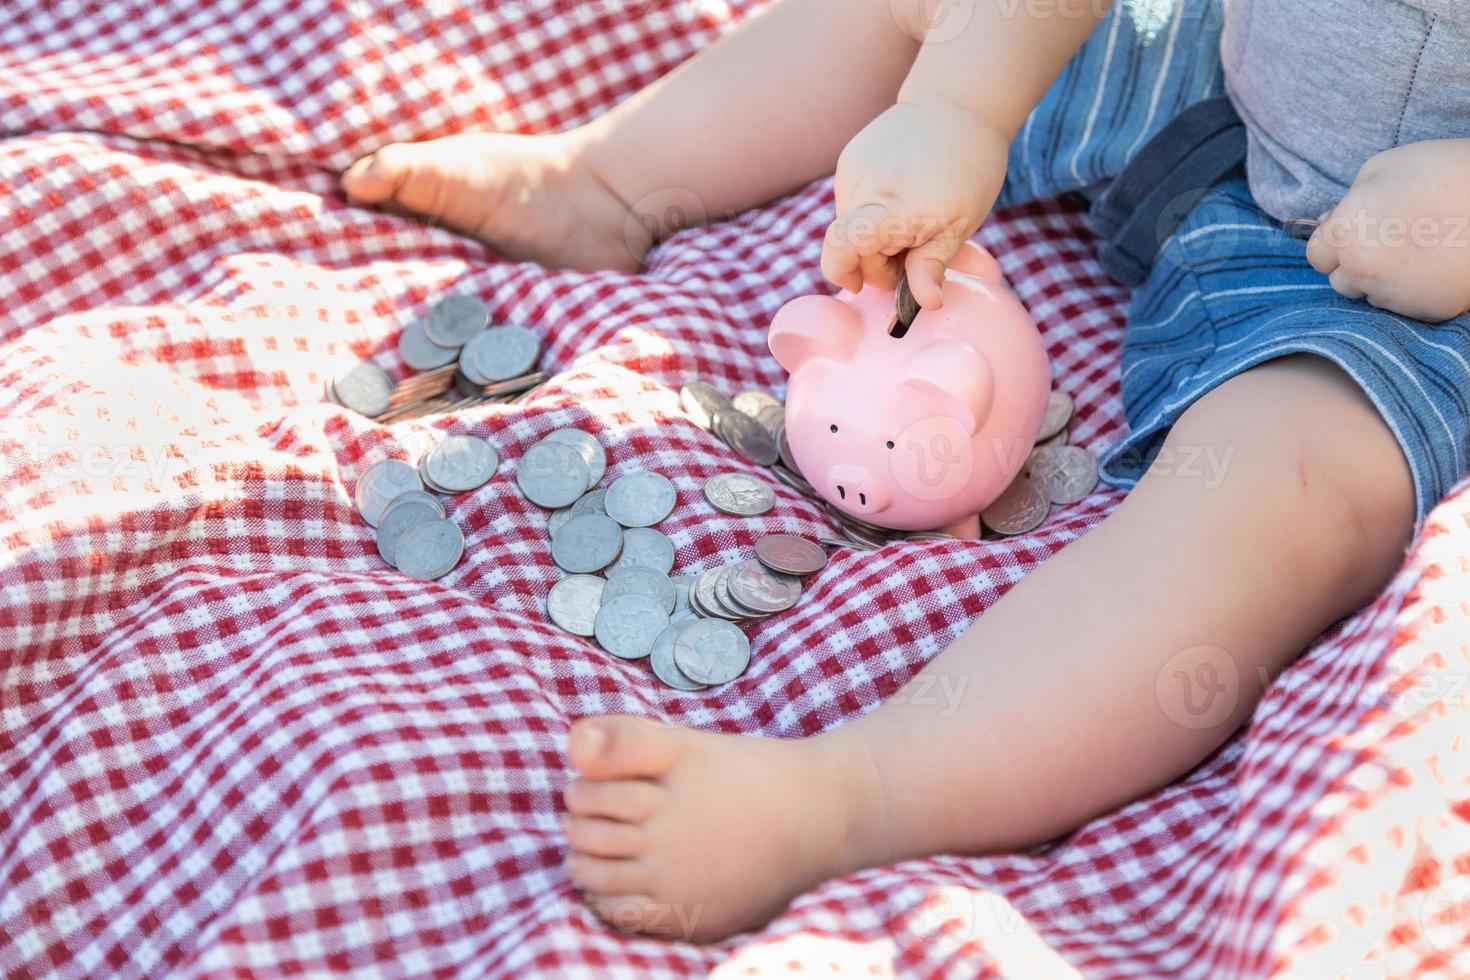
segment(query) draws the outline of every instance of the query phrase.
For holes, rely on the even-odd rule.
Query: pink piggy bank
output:
[[[903,336],[895,336],[895,293],[868,287],[856,295],[802,297],[788,303],[777,313],[769,333],[769,349],[790,375],[785,421],[791,453],[806,479],[830,504],[867,523],[899,530],[942,529],[969,539],[980,536],[979,512],[1002,493],[1020,471],[1040,431],[1051,386],[1049,359],[1034,322],[1007,285],[993,256],[977,245],[967,242],[945,276],[942,310],[920,312]]]

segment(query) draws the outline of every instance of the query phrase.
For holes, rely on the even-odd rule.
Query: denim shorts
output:
[[[1412,470],[1420,519],[1470,470],[1470,313],[1441,324],[1427,324],[1342,297],[1306,261],[1305,244],[1257,207],[1242,173],[1222,177],[1193,202],[1134,291],[1123,343],[1122,394],[1130,434],[1102,454],[1101,471],[1110,484],[1132,486],[1149,467],[1172,425],[1195,400],[1226,380],[1265,361],[1295,353],[1313,353],[1336,363],[1361,386],[1394,433]],[[1106,187],[1150,145],[1151,137],[1187,108],[1224,92],[1219,51],[1222,0],[1184,0],[1177,4],[1118,3],[1060,77],[1014,140],[1002,205],[1071,191],[1094,192]],[[1163,21],[1147,20],[1154,10],[1168,11]]]

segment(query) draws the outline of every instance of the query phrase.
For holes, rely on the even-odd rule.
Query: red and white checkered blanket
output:
[[[1105,488],[1030,535],[1001,542],[892,544],[876,554],[840,552],[795,610],[752,627],[753,668],[735,684],[684,695],[548,624],[542,601],[559,574],[549,558],[544,517],[504,475],[450,505],[469,542],[465,562],[441,582],[415,583],[385,567],[348,500],[356,475],[385,454],[414,455],[437,430],[481,433],[510,461],[547,430],[576,423],[600,434],[617,471],[651,465],[674,479],[682,505],[665,525],[690,573],[746,554],[762,532],[826,532],[823,512],[781,486],[778,508],[759,520],[717,516],[697,500],[706,477],[741,464],[679,411],[676,389],[687,378],[780,389],[763,331],[780,302],[814,289],[831,188],[823,183],[729,223],[683,233],[657,250],[645,275],[567,273],[508,263],[454,234],[346,205],[335,174],[378,144],[469,129],[546,130],[576,124],[651,81],[750,10],[754,0],[250,0],[0,0],[0,488],[0,973],[8,977],[304,974],[626,976],[769,973],[1050,976],[1470,976],[1470,746],[1470,490],[1436,509],[1389,590],[1272,680],[1250,726],[1186,778],[1039,851],[983,858],[944,856],[864,872],[816,888],[761,932],[705,949],[613,933],[586,912],[563,871],[558,817],[570,720],[620,710],[716,730],[796,737],[833,727],[879,703],[1023,575],[1102,518],[1121,496]],[[323,378],[355,352],[402,376],[397,331],[450,288],[484,296],[497,319],[535,325],[555,379],[526,403],[383,427],[321,401]],[[1117,374],[1124,293],[1103,277],[1076,211],[1050,204],[1005,213],[981,233],[1044,328],[1064,388],[1078,400],[1073,440],[1098,450],[1121,433]]]

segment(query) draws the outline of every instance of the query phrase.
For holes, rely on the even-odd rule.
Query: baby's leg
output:
[[[778,0],[688,62],[586,126],[554,136],[532,137],[498,134],[466,134],[423,142],[390,145],[355,163],[343,176],[344,189],[356,202],[389,206],[427,217],[491,244],[512,257],[577,268],[637,268],[651,242],[684,224],[727,218],[831,173],[846,141],[892,103],[917,52],[924,0]]]
[[[761,924],[803,890],[841,873],[917,855],[1015,849],[1043,842],[1171,781],[1197,764],[1249,716],[1262,691],[1261,676],[1274,676],[1331,623],[1370,600],[1397,570],[1413,523],[1414,499],[1407,464],[1391,433],[1356,384],[1325,359],[1296,355],[1236,376],[1192,406],[1167,438],[1170,449],[1210,448],[1227,466],[1197,477],[1151,471],[1106,521],[1025,578],[919,674],[939,691],[964,692],[957,700],[898,698],[848,725],[808,740],[771,740],[706,734],[620,716],[580,720],[571,732],[570,755],[581,776],[567,787],[568,869],[601,914],[617,925],[707,940]]]

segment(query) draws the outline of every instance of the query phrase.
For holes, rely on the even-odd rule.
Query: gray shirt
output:
[[[1227,0],[1222,51],[1228,91],[1248,130],[1248,179],[1257,203],[1276,219],[1315,218],[1335,205],[1347,191],[1362,164],[1374,154],[1393,147],[1430,139],[1470,136],[1470,0]]]

